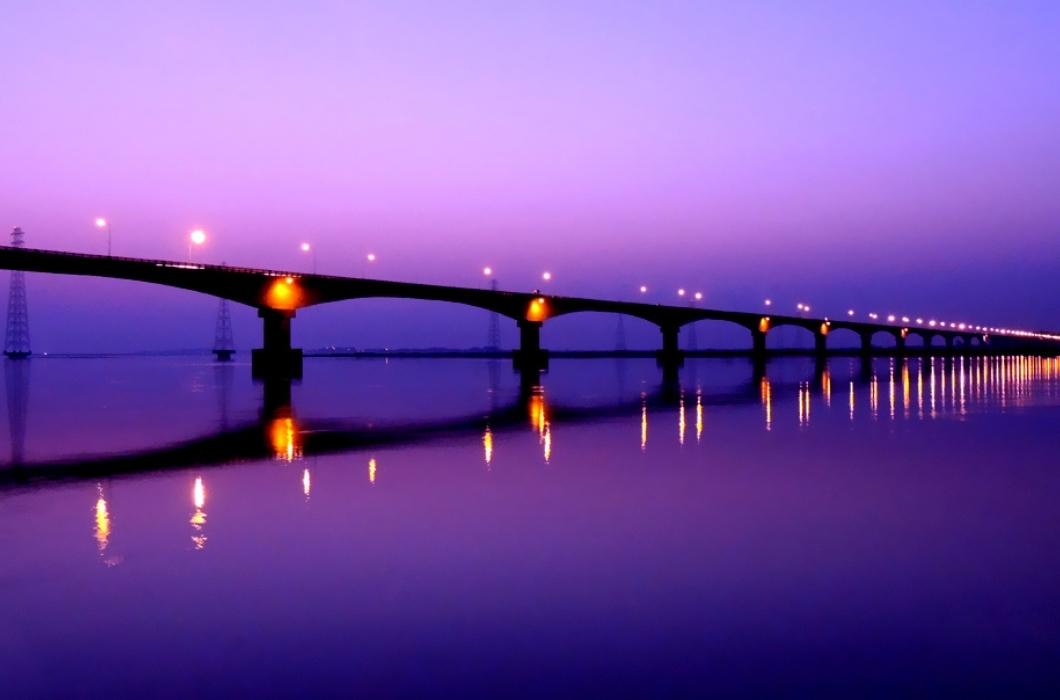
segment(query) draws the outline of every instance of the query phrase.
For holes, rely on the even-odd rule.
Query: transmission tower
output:
[[[10,285],[4,353],[8,358],[26,358],[30,356],[30,343],[26,294],[24,275],[23,271],[11,271],[10,276]],[[11,246],[18,248],[23,246],[24,233],[19,227],[15,227],[11,234]]]
[[[499,318],[498,313],[491,313],[488,329],[487,344],[487,349],[495,352],[500,349],[500,341]],[[490,287],[491,291],[497,291],[498,287],[498,283],[496,279],[490,279]]]
[[[217,318],[215,326],[215,337],[213,351],[218,361],[227,361],[231,359],[235,351],[234,347],[232,327],[230,313],[227,300],[221,297],[219,305]]]
[[[627,350],[626,335],[624,325],[624,315],[618,315],[616,330],[615,351],[623,352]]]
[[[23,461],[25,445],[29,395],[29,381],[30,363],[4,363],[9,426],[11,449],[10,453],[11,465],[21,465]]]

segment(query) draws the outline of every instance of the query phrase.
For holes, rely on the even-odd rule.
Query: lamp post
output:
[[[107,256],[112,257],[112,236],[110,223],[105,217],[97,217],[95,220],[95,224],[97,228],[106,230],[107,236]]]
[[[195,229],[190,232],[188,240],[188,261],[192,262],[192,254],[193,248],[201,246],[206,242],[207,238],[206,233],[201,229]]]
[[[312,271],[315,275],[317,271],[317,256],[316,249],[311,244],[307,242],[303,242],[300,247],[301,251],[304,253],[312,253]]]

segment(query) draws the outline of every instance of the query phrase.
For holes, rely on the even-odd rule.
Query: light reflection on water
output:
[[[555,669],[539,689],[560,695],[593,679],[602,692],[650,695],[656,683],[776,691],[785,688],[740,668],[766,666],[799,689],[799,666],[846,653],[852,660],[834,674],[837,685],[853,693],[884,673],[897,689],[1036,689],[1053,682],[1060,623],[1051,612],[1060,583],[1053,463],[1060,406],[1060,363],[1055,359],[1021,357],[905,360],[776,361],[759,374],[748,363],[689,359],[671,387],[651,361],[622,363],[623,388],[616,392],[612,362],[556,361],[538,384],[478,363],[445,363],[441,386],[431,386],[437,362],[395,362],[356,367],[308,362],[305,381],[287,389],[214,382],[211,366],[162,367],[167,409],[153,416],[158,386],[134,412],[128,396],[117,402],[121,420],[97,408],[69,424],[58,363],[34,366],[33,403],[8,422],[23,433],[18,471],[61,465],[64,477],[55,482],[11,479],[0,485],[0,525],[9,562],[0,636],[11,635],[7,685],[45,695],[62,694],[40,658],[68,658],[72,675],[118,657],[180,693],[205,682],[218,689],[321,692],[335,686],[365,689],[367,664],[390,670],[400,691],[500,687],[518,696],[503,680],[530,666]],[[112,434],[111,445],[95,437],[88,458],[107,468],[135,465],[128,473],[82,475],[57,458],[87,430]],[[323,672],[316,680],[286,674],[284,661],[311,639]],[[180,650],[192,648],[225,662],[187,677]],[[128,622],[93,649],[99,614]],[[85,695],[103,695],[123,686],[113,665]],[[105,383],[74,401],[96,406],[113,386]],[[711,659],[705,666],[673,664],[675,653]],[[566,663],[590,652],[599,662],[589,671]],[[250,618],[268,631],[249,641],[241,633]],[[348,667],[350,644],[361,650],[365,666]],[[420,664],[416,673],[404,673],[410,647]],[[296,589],[297,614],[279,614]],[[209,405],[222,406],[213,424],[202,419]],[[466,674],[452,672],[466,658],[479,659]],[[184,625],[192,617],[211,631],[206,636]],[[939,664],[922,662],[915,652],[925,648]],[[1019,678],[1004,664],[1019,657]],[[201,606],[184,608],[190,589]],[[129,438],[156,435],[153,445]]]

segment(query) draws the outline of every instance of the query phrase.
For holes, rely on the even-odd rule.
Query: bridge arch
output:
[[[655,351],[660,345],[660,333],[658,324],[639,315],[612,311],[600,311],[588,309],[563,313],[547,317],[541,328],[541,341],[543,346],[552,349],[598,351],[632,350]],[[572,340],[575,330],[579,331],[580,340]],[[588,345],[584,344],[587,339],[591,339]]]
[[[833,350],[860,349],[862,346],[862,333],[853,329],[848,327],[839,326],[830,328],[826,341],[828,349]]]
[[[878,329],[870,332],[869,340],[873,348],[888,349],[898,347],[899,330],[882,329]]]
[[[809,325],[804,323],[784,320],[780,320],[771,324],[769,331],[766,335],[766,347],[770,350],[805,350],[814,348],[816,341],[816,332]]]
[[[742,321],[730,318],[701,318],[682,324],[680,345],[687,350],[747,350],[753,347],[753,334],[757,331],[757,327],[753,327]]]
[[[307,347],[323,347],[333,345],[361,350],[366,349],[487,349],[490,342],[491,317],[495,314],[500,348],[518,347],[518,332],[515,320],[508,316],[477,305],[454,301],[379,295],[357,297],[303,307],[297,311],[296,334]]]

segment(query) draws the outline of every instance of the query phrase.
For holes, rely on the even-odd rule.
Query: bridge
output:
[[[199,292],[256,308],[263,324],[262,347],[252,351],[253,369],[257,376],[301,376],[302,351],[291,346],[291,323],[300,309],[326,303],[365,298],[398,298],[455,303],[483,309],[512,319],[520,330],[520,344],[513,357],[519,368],[540,368],[547,365],[547,351],[541,347],[540,328],[551,318],[582,312],[614,313],[639,318],[658,326],[661,336],[658,358],[663,365],[679,363],[683,355],[678,343],[680,328],[703,319],[734,324],[748,331],[751,355],[761,360],[767,356],[766,335],[777,327],[790,326],[804,328],[813,334],[815,353],[826,354],[830,334],[845,329],[858,334],[862,353],[873,353],[873,339],[879,332],[893,337],[895,354],[907,353],[907,338],[917,336],[927,348],[939,337],[950,351],[960,348],[985,353],[1040,352],[1060,352],[1060,334],[890,317],[885,321],[789,315],[553,295],[539,292],[520,292],[404,282],[175,261],[83,254],[5,246],[0,247],[0,269],[141,281]]]

